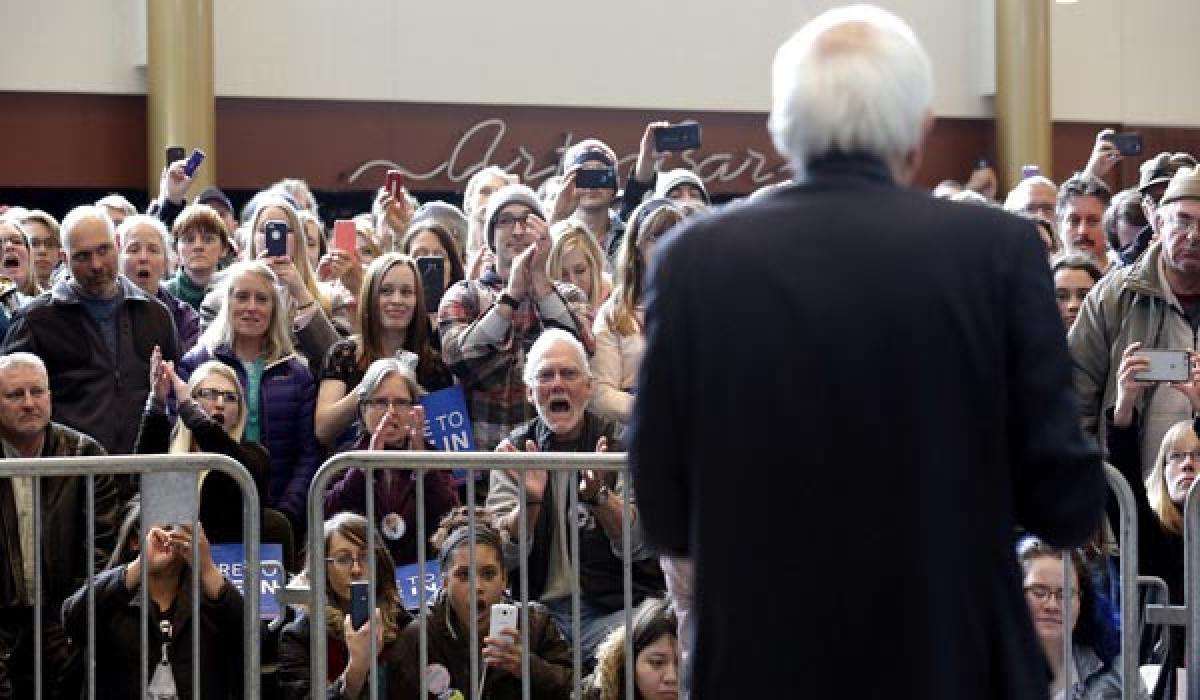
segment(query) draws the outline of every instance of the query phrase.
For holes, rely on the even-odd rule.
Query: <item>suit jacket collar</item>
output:
[[[895,182],[890,169],[884,160],[876,156],[863,153],[852,154],[840,153],[831,153],[809,161],[805,164],[805,173],[798,181],[806,184],[827,179],[849,179],[891,184]]]

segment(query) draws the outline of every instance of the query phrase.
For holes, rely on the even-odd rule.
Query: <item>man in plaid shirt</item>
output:
[[[478,450],[492,450],[518,425],[532,419],[537,414],[529,399],[523,377],[526,354],[545,328],[560,328],[578,337],[590,355],[595,349],[591,331],[594,312],[583,292],[573,285],[550,281],[545,264],[552,244],[544,213],[535,193],[525,185],[507,185],[494,193],[488,203],[485,218],[486,240],[495,254],[495,265],[486,269],[480,279],[459,281],[446,292],[440,304],[438,317],[444,361],[464,386]]]

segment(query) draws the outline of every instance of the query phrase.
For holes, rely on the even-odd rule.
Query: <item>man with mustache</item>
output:
[[[1074,366],[1074,384],[1080,396],[1084,429],[1103,440],[1102,413],[1116,404],[1118,376],[1122,355],[1131,344],[1140,343],[1142,349],[1196,350],[1197,333],[1200,327],[1200,169],[1183,167],[1172,178],[1154,212],[1155,227],[1161,235],[1136,262],[1109,273],[1089,293],[1067,339]],[[1192,417],[1191,405],[1182,394],[1155,383],[1141,395],[1133,419],[1139,427],[1142,464],[1151,466],[1168,426]]]
[[[113,223],[101,208],[83,205],[71,211],[62,223],[63,243],[70,275],[61,277],[49,293],[39,297],[15,314],[0,353],[29,352],[41,357],[48,371],[50,388],[54,396],[53,419],[95,438],[111,454],[129,454],[133,450],[141,410],[149,391],[149,359],[155,346],[161,346],[164,359],[177,360],[179,355],[175,326],[168,309],[117,273],[118,254]],[[130,481],[122,479],[122,496],[133,495]]]
[[[529,595],[548,606],[566,640],[572,637],[571,579],[573,568],[570,535],[572,523],[579,523],[579,543],[581,640],[577,640],[585,664],[590,664],[596,647],[614,629],[624,623],[624,607],[621,534],[626,484],[617,472],[583,472],[577,477],[570,472],[525,471],[526,501],[521,504],[516,472],[493,471],[486,506],[499,516],[499,524],[508,531],[514,543],[518,541],[520,517],[526,517],[528,540]],[[594,386],[585,349],[575,337],[559,328],[544,331],[530,350],[525,368],[525,384],[538,416],[517,428],[495,449],[505,452],[571,451],[588,452],[623,451],[618,423],[586,411]],[[633,563],[633,607],[648,595],[661,594],[666,588],[655,558],[643,545],[636,504],[630,503],[631,523],[630,553]],[[577,487],[577,507],[571,510],[569,491]]]
[[[1079,252],[1090,256],[1102,272],[1106,272],[1116,259],[1115,254],[1110,255],[1103,226],[1103,217],[1112,197],[1111,191],[1104,182],[1095,177],[1083,174],[1076,174],[1067,180],[1059,187],[1056,204],[1058,227],[1066,252]]]

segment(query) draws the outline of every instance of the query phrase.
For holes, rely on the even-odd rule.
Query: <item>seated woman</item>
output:
[[[685,218],[677,204],[668,199],[651,199],[636,208],[618,248],[615,274],[616,284],[611,295],[599,309],[593,325],[596,348],[590,364],[595,377],[595,388],[590,407],[597,414],[627,424],[630,419],[644,345],[644,306],[645,279],[654,255],[657,239]]]
[[[324,361],[316,409],[316,434],[321,443],[332,449],[345,449],[365,430],[358,422],[358,388],[366,370],[376,360],[397,356],[402,350],[415,354],[418,359],[415,371],[418,383],[431,392],[451,386],[454,380],[430,340],[430,327],[426,319],[423,289],[415,262],[410,256],[388,253],[374,260],[368,267],[363,280],[358,309],[358,323],[362,332],[333,345]]]
[[[308,700],[313,697],[310,667],[310,641],[314,617],[319,617],[318,626],[326,633],[328,661],[325,698],[369,698],[370,654],[370,637],[374,633],[380,673],[376,682],[380,698],[409,698],[414,696],[399,694],[390,684],[386,670],[399,664],[401,658],[398,637],[412,619],[403,606],[396,586],[393,563],[378,531],[374,534],[376,563],[375,570],[376,606],[373,618],[355,630],[351,622],[350,582],[365,580],[368,562],[366,518],[352,513],[337,513],[325,521],[323,531],[325,543],[326,607],[317,615],[303,606],[297,618],[284,629],[280,640],[279,661],[279,680],[282,697],[288,700]],[[307,584],[312,566],[323,565],[310,559],[295,582]]]
[[[1022,538],[1017,547],[1018,561],[1022,568],[1025,595],[1035,629],[1053,676],[1050,687],[1051,697],[1057,700],[1064,698],[1103,699],[1118,700],[1122,697],[1120,667],[1118,662],[1119,638],[1111,622],[1113,608],[1099,594],[1088,573],[1089,569],[1077,551],[1070,554],[1073,563],[1070,618],[1064,625],[1063,612],[1063,553],[1033,536]],[[1068,627],[1072,632],[1072,659],[1064,659],[1064,629]],[[1065,687],[1068,667],[1072,683],[1070,688]]]
[[[612,290],[612,284],[605,269],[606,259],[593,235],[580,220],[569,219],[554,226],[551,232],[554,241],[547,259],[547,273],[551,280],[575,285],[584,293],[591,308],[597,309],[606,301]]]
[[[470,672],[471,606],[474,599],[483,680],[480,686],[482,697],[498,700],[515,700],[522,697],[521,637],[517,629],[507,628],[497,638],[489,637],[491,605],[511,601],[506,594],[507,578],[503,558],[504,538],[487,511],[476,508],[475,549],[475,586],[471,584],[468,518],[466,508],[459,508],[446,517],[431,541],[438,554],[443,586],[428,613],[428,668],[441,667],[429,691],[437,697],[450,697],[448,688],[452,686],[468,698],[471,690]],[[552,617],[544,606],[531,602],[528,609],[529,625],[528,635],[531,696],[537,698],[568,698],[571,693],[573,672],[571,649],[559,634]],[[399,641],[401,664],[392,667],[392,687],[405,698],[419,698],[421,670],[418,666],[420,625],[414,623],[402,632]]]
[[[666,599],[648,597],[632,614],[635,700],[675,700],[679,696],[680,654],[676,617]],[[590,700],[621,700],[625,697],[626,681],[625,655],[626,631],[623,625],[611,633],[597,650],[597,666],[589,682],[585,683],[585,699]]]
[[[422,451],[433,448],[424,441],[425,414],[417,400],[425,393],[417,382],[410,365],[416,358],[410,355],[410,363],[394,358],[380,359],[371,364],[357,388],[360,420],[365,432],[354,445],[354,449]],[[397,566],[417,562],[416,490],[418,485],[416,471],[380,469],[374,472],[374,512],[388,548]],[[365,515],[367,482],[365,470],[351,467],[331,485],[324,497],[325,512],[350,511]],[[424,478],[425,517],[427,532],[434,531],[442,517],[459,503],[450,472],[442,470],[428,471]]]
[[[239,262],[229,268],[218,290],[223,300],[220,312],[192,349],[180,361],[175,373],[185,380],[202,364],[215,359],[231,367],[237,376],[245,399],[246,427],[242,438],[249,442],[261,442],[269,451],[271,462],[266,504],[284,514],[291,521],[293,533],[303,533],[308,487],[324,455],[313,433],[313,417],[316,389],[312,374],[293,350],[283,299],[271,270],[262,262]]]
[[[190,697],[193,671],[200,674],[202,700],[224,700],[242,696],[243,631],[243,598],[236,588],[224,578],[213,561],[203,526],[193,535],[188,525],[165,526],[157,525],[149,528],[143,545],[131,563],[106,570],[94,578],[96,650],[96,698],[126,699],[140,696],[141,669],[148,668],[148,697]],[[63,624],[72,639],[83,645],[88,639],[87,585],[82,587],[63,603]],[[201,621],[192,620],[191,566],[199,566]],[[146,614],[149,623],[147,648],[141,650],[141,607],[137,599],[151,601]],[[192,657],[193,636],[199,630],[200,661]],[[147,590],[139,595],[145,566]]]
[[[1200,427],[1192,420],[1177,422],[1166,431],[1153,465],[1142,465],[1139,424],[1136,408],[1143,393],[1153,383],[1136,380],[1136,375],[1149,368],[1149,359],[1138,353],[1142,345],[1134,343],[1125,348],[1118,371],[1117,399],[1113,408],[1106,412],[1105,438],[1111,464],[1121,472],[1132,489],[1137,506],[1138,538],[1138,570],[1140,575],[1160,577],[1167,583],[1171,604],[1183,604],[1185,597],[1183,511],[1188,492],[1200,468]],[[1191,381],[1159,387],[1157,391],[1179,391],[1189,399],[1194,413],[1200,413],[1200,370],[1196,369],[1194,355]],[[1171,650],[1176,659],[1172,665],[1181,665],[1185,636],[1182,628],[1174,627],[1172,631]],[[1110,506],[1110,520],[1114,531],[1118,531],[1119,521],[1115,506]]]

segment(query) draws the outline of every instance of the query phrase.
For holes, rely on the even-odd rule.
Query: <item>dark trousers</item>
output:
[[[31,607],[0,609],[0,700],[35,697],[34,615]],[[41,659],[42,696],[43,700],[75,700],[80,697],[82,686],[82,661],[77,646],[73,645],[58,620],[58,605],[47,605],[43,612]]]

